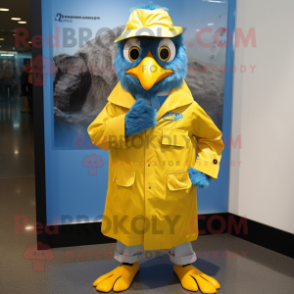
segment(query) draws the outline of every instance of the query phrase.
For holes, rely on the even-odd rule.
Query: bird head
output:
[[[114,63],[117,75],[122,87],[136,97],[149,99],[149,97],[163,91],[169,92],[173,89],[181,86],[186,75],[187,63],[186,47],[183,43],[182,28],[174,26],[166,10],[150,3],[133,9],[125,30],[117,40],[118,53]]]

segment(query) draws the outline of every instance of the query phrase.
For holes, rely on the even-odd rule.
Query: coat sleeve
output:
[[[117,114],[116,106],[110,102],[108,102],[104,109],[100,113],[97,117],[89,126],[87,130],[93,144],[106,151],[111,149],[118,148],[127,148],[125,140],[125,114]]]
[[[219,171],[222,151],[224,149],[224,145],[222,139],[221,140],[222,135],[221,131],[218,129],[212,120],[200,106],[194,101],[194,109],[193,130],[193,134],[197,140],[197,146],[196,150],[197,158],[195,163],[194,168],[201,172],[210,176],[214,179],[217,179]]]

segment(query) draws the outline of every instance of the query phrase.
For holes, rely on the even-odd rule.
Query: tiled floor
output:
[[[111,256],[114,250],[115,244],[110,244],[53,249],[52,260],[46,260],[42,263],[38,263],[37,259],[25,259],[24,254],[28,246],[36,242],[36,236],[30,232],[30,226],[35,220],[34,170],[33,157],[33,135],[32,114],[20,114],[20,98],[14,98],[7,102],[0,98],[0,248],[0,294],[20,293],[24,294],[41,293],[83,294],[96,292],[91,283],[100,275],[112,269],[118,264]],[[228,235],[200,236],[193,244],[194,250],[198,252],[198,259],[195,265],[200,269],[218,279],[222,286],[218,293],[235,294],[294,293],[294,260],[237,238]],[[125,293],[188,293],[180,285],[172,270],[172,265],[166,255],[166,251],[150,251],[145,253],[145,258],[140,262],[141,268],[130,289]],[[15,224],[21,217],[27,230],[26,234],[22,231],[17,232]]]

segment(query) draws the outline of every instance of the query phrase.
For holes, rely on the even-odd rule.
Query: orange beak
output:
[[[133,68],[127,70],[126,73],[138,79],[145,90],[148,90],[153,87],[153,85],[159,82],[168,76],[173,73],[173,70],[163,68],[158,64],[150,51],[149,51],[145,58],[140,62],[140,64]]]

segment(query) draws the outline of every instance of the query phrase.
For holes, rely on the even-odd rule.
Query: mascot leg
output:
[[[218,288],[220,288],[220,284],[213,278],[203,273],[192,265],[191,263],[195,262],[197,258],[195,253],[193,250],[190,241],[176,246],[170,249],[169,253],[170,259],[174,264],[174,270],[181,283],[182,287],[190,291],[197,291],[199,286],[201,293],[216,293]]]
[[[93,285],[98,291],[105,292],[109,292],[112,290],[116,292],[124,291],[130,287],[133,280],[135,276],[139,269],[138,260],[143,256],[144,250],[144,245],[128,246],[123,244],[119,241],[117,241],[117,247],[115,252],[114,257],[117,261],[121,262],[122,264],[111,271],[103,275],[94,281]]]

